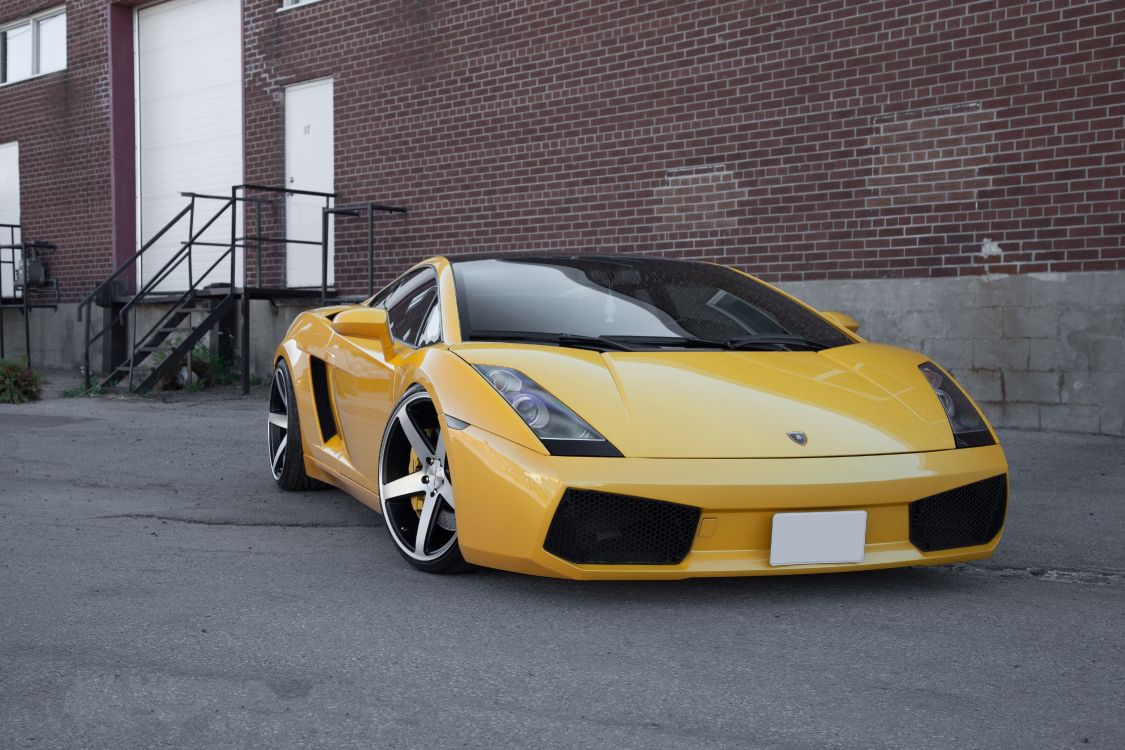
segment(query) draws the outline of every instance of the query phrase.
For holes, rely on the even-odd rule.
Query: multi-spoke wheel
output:
[[[456,572],[467,568],[457,543],[456,510],[451,472],[448,464],[444,434],[434,405],[423,388],[416,387],[405,394],[396,407],[388,423],[381,445],[379,467],[379,493],[384,520],[396,548],[415,567],[428,572]]]
[[[278,485],[287,490],[306,490],[324,486],[319,482],[308,477],[305,471],[299,419],[290,373],[284,360],[279,360],[271,382],[268,419],[268,437],[269,457],[272,475]]]

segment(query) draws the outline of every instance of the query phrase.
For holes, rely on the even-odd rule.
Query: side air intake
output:
[[[323,441],[327,441],[338,434],[338,430],[332,407],[326,364],[321,360],[315,357],[310,357],[310,367],[313,392],[318,420]]]

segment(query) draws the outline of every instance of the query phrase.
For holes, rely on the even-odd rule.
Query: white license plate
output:
[[[836,511],[828,512],[778,513],[773,516],[770,562],[772,566],[827,563],[854,563],[863,561],[867,515],[865,511]]]

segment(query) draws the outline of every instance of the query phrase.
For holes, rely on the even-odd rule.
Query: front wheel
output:
[[[407,392],[395,407],[384,434],[379,457],[379,495],[384,522],[396,548],[413,567],[431,573],[461,572],[468,568],[458,546],[454,492],[444,433],[435,406],[423,388],[417,386]]]

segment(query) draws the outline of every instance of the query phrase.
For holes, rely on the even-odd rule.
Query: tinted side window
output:
[[[410,292],[428,279],[435,278],[432,269],[423,268],[402,275],[393,281],[376,294],[368,303],[369,307],[386,309],[398,302],[401,296]]]
[[[437,288],[435,282],[432,278],[417,286],[407,283],[402,289],[405,293],[401,295],[395,294],[388,308],[388,318],[392,336],[412,346],[417,346],[419,337],[431,309],[435,306]],[[407,285],[414,288],[406,289]]]
[[[403,281],[399,279],[390,284],[382,290],[369,302],[369,306],[375,308],[385,308],[388,300],[398,288]]]
[[[422,328],[418,340],[417,347],[422,347],[437,343],[441,341],[441,323],[440,306],[436,300],[430,305],[430,309]]]

